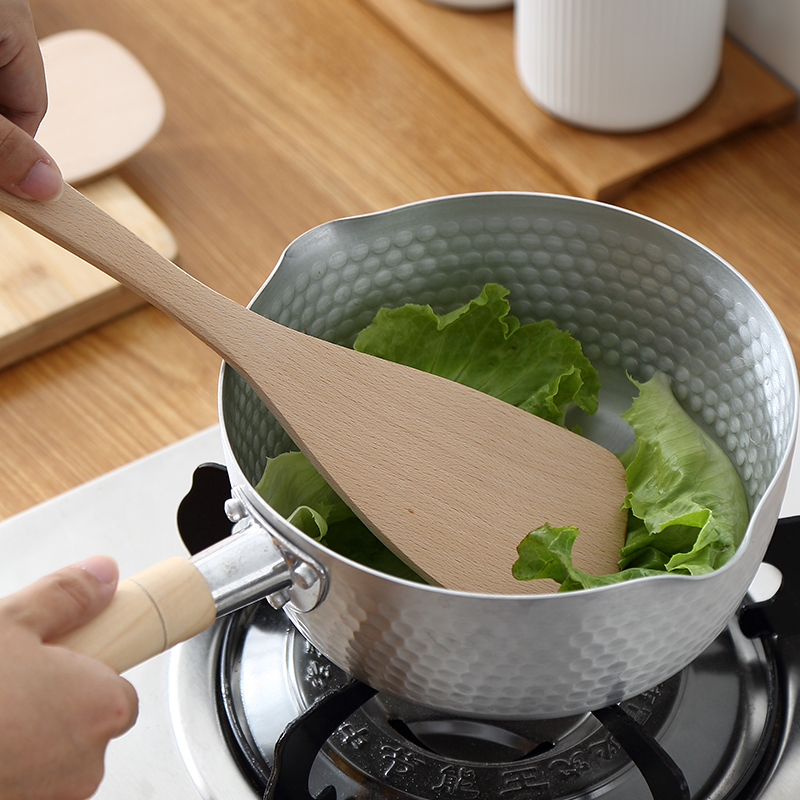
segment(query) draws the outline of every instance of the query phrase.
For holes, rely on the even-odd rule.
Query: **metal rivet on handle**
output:
[[[237,522],[244,518],[246,511],[244,506],[240,500],[236,498],[230,498],[225,501],[224,508],[226,515],[231,522]]]
[[[284,589],[268,596],[267,600],[272,607],[276,610],[282,609],[290,600],[290,593],[288,589]]]

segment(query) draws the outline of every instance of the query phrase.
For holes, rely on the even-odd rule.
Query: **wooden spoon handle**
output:
[[[119,673],[127,670],[205,630],[214,622],[216,614],[213,600],[208,585],[194,565],[184,558],[176,557],[158,563],[121,582],[110,604],[90,623],[52,642],[76,652],[96,658]]]

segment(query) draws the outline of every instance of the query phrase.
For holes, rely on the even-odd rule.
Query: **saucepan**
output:
[[[603,707],[651,688],[688,665],[727,625],[741,603],[764,555],[781,507],[797,433],[799,381],[789,344],[773,312],[740,273],[704,246],[664,224],[620,208],[566,196],[525,193],[483,193],[439,198],[321,225],[293,241],[250,304],[258,313],[315,336],[349,346],[381,307],[420,302],[443,314],[473,299],[486,283],[497,282],[510,290],[511,311],[523,324],[546,317],[573,333],[599,372],[602,384],[598,415],[581,422],[586,434],[616,451],[626,444],[618,416],[630,404],[633,388],[627,374],[641,382],[658,370],[668,374],[674,394],[688,413],[727,452],[743,483],[752,515],[737,555],[715,572],[701,576],[663,575],[577,592],[540,595],[481,595],[412,583],[359,565],[315,542],[276,513],[255,490],[267,458],[292,448],[291,440],[235,371],[223,364],[219,385],[219,409],[226,461],[234,491],[229,510],[241,525],[266,529],[291,565],[292,584],[271,596],[312,644],[338,666],[377,689],[432,708],[473,717],[519,719],[560,717]],[[304,390],[314,392],[313,374]]]

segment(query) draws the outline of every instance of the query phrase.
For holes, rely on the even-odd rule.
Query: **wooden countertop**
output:
[[[543,166],[530,146],[436,65],[436,59],[367,0],[169,0],[133,0],[120,5],[101,0],[31,0],[39,36],[73,28],[95,28],[117,39],[138,57],[163,89],[167,106],[166,125],[152,143],[123,167],[120,174],[168,225],[178,239],[183,267],[216,289],[245,303],[256,291],[287,244],[306,229],[328,220],[443,194],[490,190],[570,192],[570,188]],[[4,456],[0,469],[0,519],[215,423],[218,358],[153,308],[145,308],[0,373],[0,423]],[[742,133],[648,176],[616,202],[679,228],[720,253],[756,285],[782,321],[796,352],[800,352],[800,304],[796,296],[800,251],[800,122],[793,121]],[[508,24],[507,12],[481,15],[486,25]],[[423,0],[392,0],[411,7]]]

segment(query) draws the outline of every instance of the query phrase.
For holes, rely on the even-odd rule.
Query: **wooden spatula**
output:
[[[492,593],[522,593],[553,590],[544,582],[519,582],[510,577],[516,546],[529,531],[545,523],[580,527],[575,564],[599,575],[615,571],[626,522],[620,507],[626,490],[623,468],[615,456],[592,442],[477,391],[429,374],[362,354],[294,331],[251,312],[203,285],[163,257],[69,186],[60,200],[42,205],[1,193],[0,208],[142,295],[209,345],[247,380],[302,450],[369,527],[409,564],[435,584],[459,590]]]

